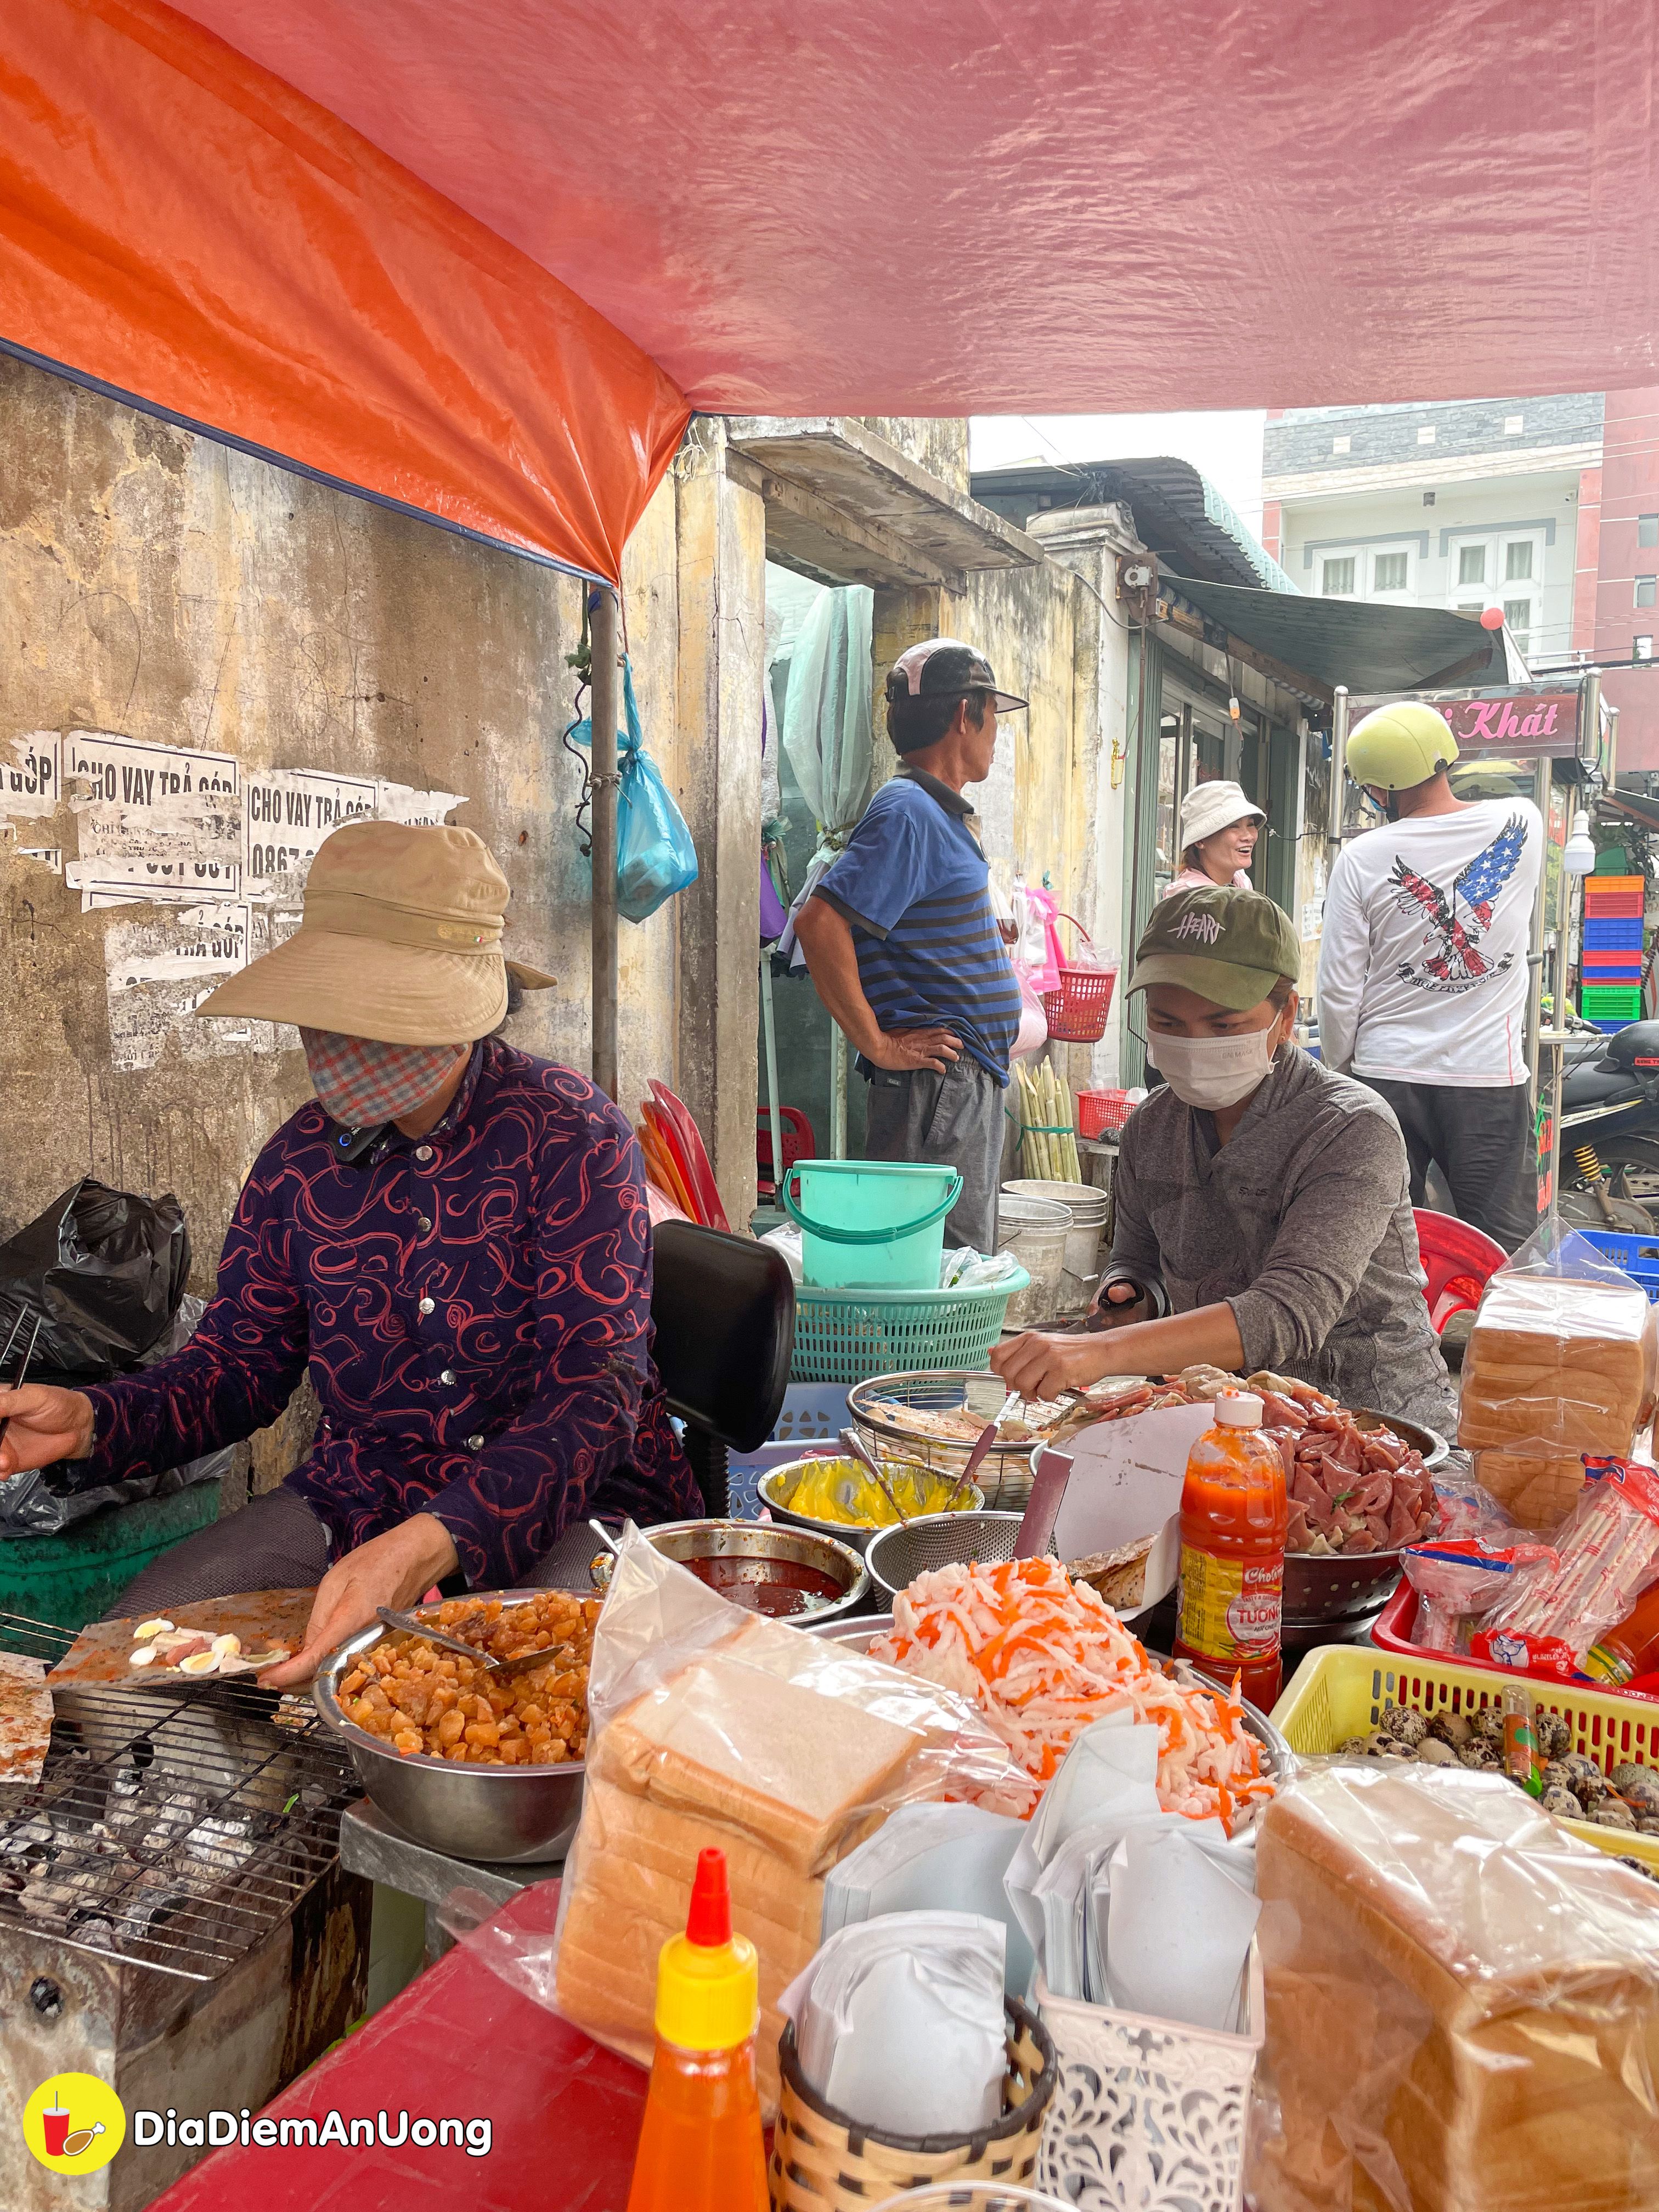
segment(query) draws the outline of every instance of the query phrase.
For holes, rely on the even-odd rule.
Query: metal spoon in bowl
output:
[[[377,1616],[384,1624],[446,1650],[468,1657],[492,1674],[506,1679],[552,1662],[556,1656],[555,1650],[545,1647],[501,1659],[467,1642],[447,1634],[415,1615],[386,1607],[376,1607]]]
[[[957,1498],[964,1493],[972,1482],[979,1468],[996,1439],[1000,1425],[1000,1419],[993,1419],[981,1431],[971,1448],[968,1460],[956,1484],[939,1509],[942,1513],[954,1510]]]
[[[875,1457],[853,1427],[849,1425],[840,1430],[839,1439],[844,1449],[867,1469],[881,1493],[892,1507],[900,1524],[907,1528],[911,1525],[910,1518],[900,1505]]]

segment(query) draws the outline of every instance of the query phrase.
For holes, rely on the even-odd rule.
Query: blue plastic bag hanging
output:
[[[625,730],[618,732],[617,866],[617,875],[618,910],[625,919],[642,923],[668,899],[696,881],[700,868],[691,834],[655,764],[646,751],[629,658],[623,657],[623,679]],[[576,744],[591,748],[591,720],[585,717],[567,733]]]

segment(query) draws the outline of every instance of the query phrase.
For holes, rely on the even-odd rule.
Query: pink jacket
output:
[[[1176,892],[1191,888],[1215,887],[1212,879],[1201,870],[1187,868],[1174,877],[1160,896],[1166,897]],[[1236,872],[1232,881],[1232,888],[1254,889],[1252,880],[1247,872],[1242,870]]]

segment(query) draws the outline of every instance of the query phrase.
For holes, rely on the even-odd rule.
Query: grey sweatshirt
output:
[[[1233,1307],[1249,1372],[1265,1368],[1307,1380],[1349,1406],[1370,1407],[1453,1431],[1456,1398],[1428,1318],[1403,1139],[1393,1113],[1377,1094],[1286,1045],[1225,1146],[1218,1146],[1212,1116],[1188,1107],[1165,1087],[1131,1115],[1120,1141],[1112,1266],[1140,1281],[1161,1283],[1176,1313],[1224,1301]]]

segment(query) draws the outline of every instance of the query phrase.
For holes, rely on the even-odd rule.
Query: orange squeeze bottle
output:
[[[763,2124],[756,2082],[755,2042],[759,2022],[757,1957],[753,1944],[733,1934],[725,1852],[711,1847],[699,1855],[685,1934],[666,1942],[659,1954],[655,2013],[656,2049],[626,2212],[769,2212]]]
[[[1189,1454],[1182,1497],[1178,1626],[1175,1651],[1226,1686],[1240,1674],[1243,1698],[1265,1711],[1272,1710],[1280,1689],[1283,1584],[1288,1512],[1284,1466],[1275,1442],[1261,1433],[1262,1401],[1249,1393],[1222,1393],[1216,1401],[1214,1425],[1196,1441]]]
[[[1591,1678],[1619,1686],[1659,1667],[1659,1583],[1644,1592],[1632,1612],[1617,1625],[1602,1632],[1584,1660],[1583,1671]]]

